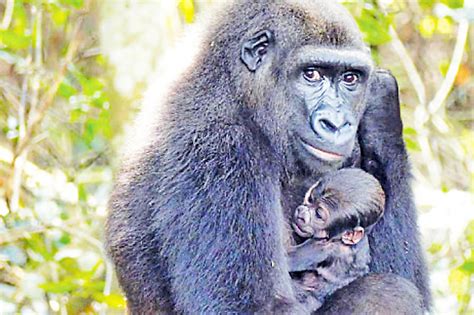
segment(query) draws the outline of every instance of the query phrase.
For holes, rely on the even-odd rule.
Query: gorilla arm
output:
[[[163,246],[170,268],[171,290],[176,311],[187,313],[220,313],[233,312],[242,313],[268,311],[279,302],[278,309],[288,305],[288,312],[293,313],[297,307],[286,263],[285,250],[282,241],[284,229],[280,198],[278,172],[272,165],[270,153],[263,153],[258,137],[243,126],[216,124],[196,136],[190,152],[185,154],[187,159],[185,169],[166,176],[169,180],[159,194],[171,196],[161,206],[154,221],[158,223],[154,233],[162,237]],[[174,163],[167,169],[180,170],[176,165],[177,156],[165,157],[163,168],[169,163]],[[173,146],[187,146],[176,141]]]
[[[371,272],[382,273],[395,273],[413,282],[418,288],[423,296],[425,308],[429,309],[431,302],[426,265],[420,241],[419,231],[417,223],[417,215],[410,186],[411,175],[407,154],[402,136],[402,124],[400,113],[397,82],[389,72],[379,70],[375,73],[367,94],[368,103],[366,111],[362,119],[359,132],[362,155],[362,168],[376,177],[380,182],[386,194],[386,202],[384,215],[381,220],[377,223],[369,236],[372,260],[370,266]]]

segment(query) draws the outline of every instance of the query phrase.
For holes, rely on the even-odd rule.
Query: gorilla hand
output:
[[[416,208],[413,199],[410,184],[411,177],[408,157],[402,137],[403,126],[401,122],[397,81],[388,71],[379,70],[374,73],[367,92],[367,107],[361,122],[359,132],[359,141],[361,146],[362,168],[376,177],[380,182],[386,195],[385,212],[383,217],[375,226],[369,237],[372,260],[370,264],[370,271],[380,273],[395,273],[411,281],[417,286],[423,297],[425,309],[429,309],[431,302],[427,272],[419,237]]]

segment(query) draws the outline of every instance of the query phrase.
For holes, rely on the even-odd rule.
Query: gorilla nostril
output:
[[[352,125],[352,123],[348,121],[344,123],[340,129],[350,128]]]
[[[333,124],[330,120],[326,119],[321,119],[319,122],[323,128],[333,133],[335,133],[339,128]]]

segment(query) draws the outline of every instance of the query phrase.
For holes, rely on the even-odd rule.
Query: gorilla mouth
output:
[[[315,232],[311,229],[307,230],[302,227],[300,227],[296,222],[295,224],[293,221],[292,226],[294,230],[299,236],[307,238],[312,236],[314,233]]]
[[[330,161],[337,161],[343,159],[344,156],[339,154],[322,150],[315,147],[307,143],[302,139],[301,140],[302,144],[305,149],[312,155],[320,159]]]

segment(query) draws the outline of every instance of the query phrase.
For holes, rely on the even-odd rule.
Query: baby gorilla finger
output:
[[[360,242],[363,238],[365,234],[364,230],[365,229],[359,226],[351,230],[344,232],[341,239],[344,244],[349,245],[354,245]]]

